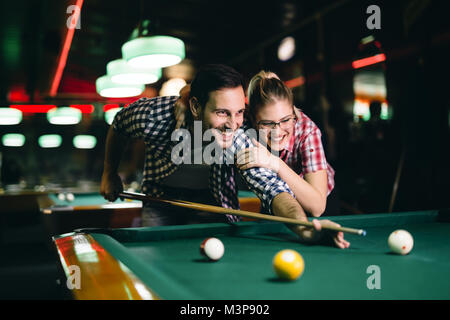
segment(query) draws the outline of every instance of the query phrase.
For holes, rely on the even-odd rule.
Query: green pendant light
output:
[[[22,120],[22,113],[20,110],[11,108],[0,108],[0,125],[14,125],[19,124]]]
[[[38,138],[38,143],[41,148],[56,148],[60,146],[62,142],[62,138],[60,135],[56,134],[45,134],[47,135],[43,135]]]
[[[184,43],[182,40],[169,36],[153,36],[149,37],[138,38],[127,42],[122,46],[122,53],[123,57],[132,67],[139,68],[162,68],[177,64],[183,60],[185,56],[185,48]]]
[[[119,84],[112,81],[110,76],[106,75],[101,77],[96,80],[96,89],[98,94],[104,97],[116,98],[123,97],[131,97],[140,95],[144,90],[146,85],[142,84]]]
[[[47,118],[50,123],[56,125],[72,125],[77,124],[81,121],[82,117],[82,114],[80,110],[75,108],[67,107],[60,107],[58,108],[54,108],[48,111],[47,114]]]
[[[73,141],[73,145],[78,149],[92,149],[96,146],[97,140],[95,136],[89,135],[78,135],[74,137]]]
[[[133,32],[131,38],[122,47],[122,55],[129,65],[135,68],[162,68],[177,64],[185,58],[185,46],[183,41],[175,37],[164,35],[159,35],[149,36],[150,20],[143,20]]]
[[[110,76],[112,81],[119,84],[149,84],[157,82],[161,78],[162,72],[161,68],[150,69],[146,68],[135,68],[130,65],[123,59],[119,59],[111,61],[107,65],[107,75]]]
[[[10,133],[8,134],[3,135],[2,140],[3,145],[7,147],[21,147],[24,145],[25,141],[26,140],[24,134]]]

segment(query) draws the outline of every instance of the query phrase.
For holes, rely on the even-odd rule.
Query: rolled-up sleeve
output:
[[[249,189],[256,194],[262,203],[262,212],[273,214],[272,209],[272,200],[279,194],[285,192],[289,193],[294,198],[294,194],[285,182],[274,171],[264,168],[259,167],[240,171]],[[236,154],[241,150],[253,146],[249,136],[242,131],[235,139]]]

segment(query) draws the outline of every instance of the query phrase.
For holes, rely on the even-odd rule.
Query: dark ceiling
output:
[[[126,1],[110,0],[84,0],[81,12],[80,29],[76,30],[56,97],[49,99],[50,86],[55,74],[59,56],[67,33],[66,23],[71,14],[66,11],[77,0],[10,0],[0,2],[0,103],[4,105],[28,96],[29,103],[65,99],[84,101],[101,101],[95,90],[95,80],[106,73],[106,64],[110,61],[121,57],[121,48],[141,19],[149,19],[154,23],[153,33],[176,36],[186,43],[186,59],[177,66],[164,69],[163,78],[151,86],[158,90],[166,79],[178,75],[189,81],[196,68],[206,63],[227,63],[236,67],[242,72],[251,65],[266,66],[267,62],[261,63],[258,55],[265,47],[277,45],[282,37],[302,29],[302,53],[314,57],[318,56],[321,44],[316,29],[321,28],[317,18],[322,15],[326,38],[322,51],[339,63],[350,63],[360,39],[368,34],[365,24],[367,6],[373,2],[366,0],[275,0],[271,1],[237,0],[218,1],[204,0],[168,0],[160,1],[130,0]],[[436,24],[446,23],[446,11],[439,6],[431,6],[436,14],[431,15],[429,11],[431,0],[400,0],[396,2],[387,1],[382,14],[383,28],[379,34],[385,47],[398,46],[402,38],[409,35],[404,32],[405,16],[414,22],[421,16],[435,30],[444,30]],[[314,58],[307,61],[310,68],[319,60]],[[416,25],[416,31],[422,31],[422,25]],[[429,37],[425,32],[423,38]]]
[[[81,12],[80,29],[76,29],[58,92],[59,97],[69,94],[77,94],[78,100],[95,98],[95,79],[106,73],[106,65],[110,60],[121,58],[121,47],[141,19],[150,18],[155,24],[154,33],[171,35],[182,39],[186,46],[186,60],[181,65],[197,67],[209,62],[230,63],[245,51],[256,46],[327,7],[349,1],[291,1],[287,0],[262,2],[256,1],[229,0],[225,1],[195,0],[178,0],[152,1],[130,0],[126,1],[84,0]],[[77,1],[49,0],[3,1],[0,6],[1,18],[0,42],[1,48],[0,65],[2,74],[0,84],[1,102],[5,103],[10,92],[24,92],[30,96],[32,101],[41,101],[47,98],[60,53],[67,31],[66,22],[72,13],[67,13],[67,8]],[[189,74],[182,74],[184,78],[189,78]],[[161,81],[153,86],[161,85]],[[178,72],[185,70],[178,68]]]

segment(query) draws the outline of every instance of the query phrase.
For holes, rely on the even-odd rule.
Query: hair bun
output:
[[[255,108],[266,105],[273,102],[275,98],[276,99],[286,99],[289,103],[293,104],[293,96],[291,91],[281,80],[278,75],[273,72],[269,71],[261,71],[253,77],[250,81],[248,86],[247,93],[249,109],[249,114],[255,115],[256,111]]]
[[[279,80],[280,80],[280,79],[277,74],[273,73],[275,72],[268,71],[265,71],[261,72],[262,79],[263,78],[268,79],[275,78]]]

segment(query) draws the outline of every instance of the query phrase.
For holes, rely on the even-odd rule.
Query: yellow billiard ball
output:
[[[301,276],[304,270],[304,262],[303,258],[297,251],[289,249],[279,251],[274,257],[273,260],[273,267],[275,272],[279,278],[287,280],[295,280]]]

